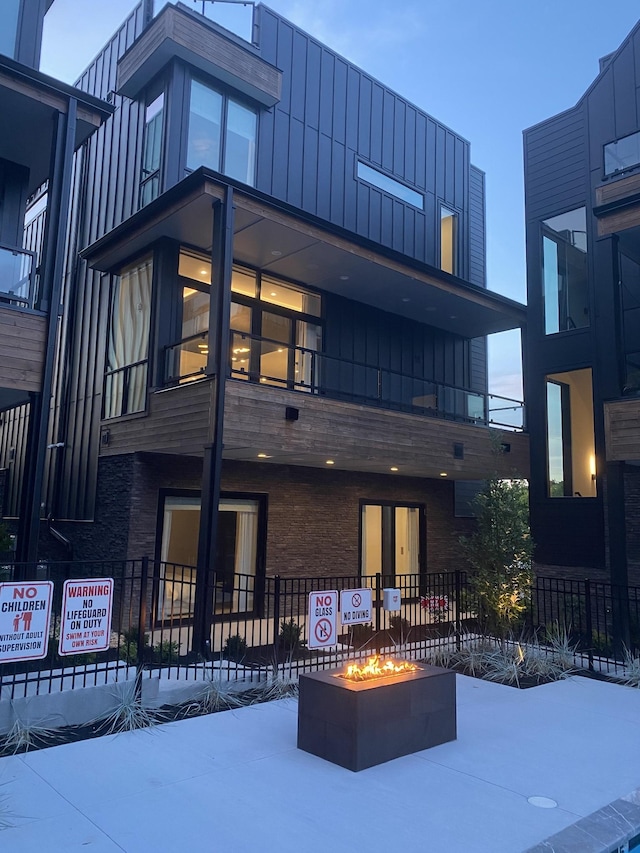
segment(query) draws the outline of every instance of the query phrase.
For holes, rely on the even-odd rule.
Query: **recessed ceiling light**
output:
[[[200,272],[201,275],[206,275],[208,274],[208,270],[206,269],[201,269]]]
[[[339,276],[340,280],[345,281],[349,280],[349,275],[341,275]]]
[[[449,318],[453,320],[457,319],[457,315],[449,315]]]
[[[264,459],[268,458],[272,458],[272,457],[263,452],[259,453],[257,455],[258,458],[264,458]]]
[[[441,472],[440,475],[440,477],[448,477],[447,472]]]
[[[277,296],[277,292],[273,291],[275,292],[270,292],[270,296],[274,297]]]
[[[427,306],[423,309],[428,312],[432,312],[436,310],[437,309],[433,306]]]
[[[397,467],[393,466],[389,469],[391,470],[389,471],[396,472],[399,470]]]
[[[279,250],[272,250],[271,253],[272,256],[276,257],[280,257],[282,254],[283,253]]]
[[[266,382],[266,378],[264,377],[260,377],[260,381],[261,383],[265,383]]]
[[[412,300],[408,297],[403,297],[402,300],[403,303],[408,303]]]
[[[326,460],[326,464],[329,465],[333,465],[334,463],[335,465],[334,460]]]

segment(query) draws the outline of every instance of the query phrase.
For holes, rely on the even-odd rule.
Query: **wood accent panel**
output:
[[[635,204],[620,210],[599,217],[597,224],[599,237],[607,236],[614,233],[640,225],[640,204]]]
[[[0,387],[36,392],[41,390],[46,342],[46,315],[41,313],[0,306]]]
[[[228,381],[226,392],[224,446],[225,458],[256,460],[258,452],[264,452],[276,463],[326,467],[326,459],[334,459],[336,468],[387,473],[395,465],[403,475],[438,478],[443,471],[451,478],[481,479],[495,472],[503,476],[528,477],[529,465],[528,435],[520,433],[504,433],[504,441],[511,445],[510,453],[495,458],[492,452],[491,431],[485,427],[376,408],[237,381]],[[299,409],[299,420],[290,422],[285,420],[285,409],[288,405]],[[463,442],[465,459],[454,459],[453,442]]]
[[[529,443],[526,433],[504,432],[503,441],[510,443],[510,452],[497,458],[492,453],[491,431],[485,427],[381,409],[239,381],[229,380],[226,387],[224,440],[224,458],[258,462],[258,453],[266,453],[273,463],[326,468],[326,459],[333,458],[337,469],[389,474],[391,466],[399,467],[399,475],[438,478],[443,470],[450,479],[481,479],[495,473],[507,477],[529,477]],[[101,455],[110,456],[141,451],[202,456],[205,443],[211,440],[209,418],[214,383],[207,380],[151,394],[148,414],[102,422],[102,432],[109,431],[109,444],[101,446]],[[299,419],[293,422],[285,421],[285,409],[288,405],[299,409]],[[465,459],[453,459],[453,442],[463,442]]]
[[[202,456],[204,445],[210,440],[209,425],[209,415],[214,382],[200,381],[149,394],[148,412],[102,422],[101,431],[104,442],[105,432],[109,434],[108,444],[101,443],[100,456],[111,456],[142,451]]]
[[[627,399],[604,403],[604,414],[606,449],[606,455],[607,461],[640,461],[640,398],[635,397]]]
[[[178,56],[199,69],[270,106],[280,101],[282,74],[276,67],[266,62],[250,48],[220,34],[212,27],[191,15],[169,5],[163,11],[118,62],[117,91],[129,97],[136,97],[153,76],[173,57]]]
[[[634,174],[634,175],[615,181],[610,182],[596,188],[596,205],[599,206],[623,199],[629,196],[640,192],[640,174]]]

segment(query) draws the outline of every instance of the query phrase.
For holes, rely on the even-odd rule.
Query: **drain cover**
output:
[[[556,801],[550,798],[539,796],[533,796],[528,798],[528,803],[534,806],[541,808],[554,808],[558,805]]]

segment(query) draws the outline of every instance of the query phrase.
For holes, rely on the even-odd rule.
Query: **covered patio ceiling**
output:
[[[234,260],[321,290],[338,295],[457,334],[468,339],[520,327],[525,324],[526,308],[521,304],[418,262],[310,216],[243,186],[234,188]],[[129,260],[147,250],[155,241],[168,238],[210,254],[213,229],[212,202],[223,197],[225,182],[213,173],[200,168],[81,253],[95,269],[115,273]]]

